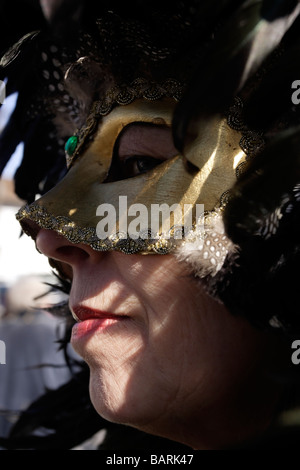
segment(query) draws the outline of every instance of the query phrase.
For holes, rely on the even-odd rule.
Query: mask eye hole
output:
[[[115,144],[114,149],[112,162],[108,177],[106,182],[111,182],[131,178],[150,171],[163,162],[177,155],[178,151],[174,147],[171,128],[167,126],[140,122],[135,122],[126,126],[119,136]]]

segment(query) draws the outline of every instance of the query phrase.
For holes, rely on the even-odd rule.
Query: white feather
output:
[[[179,261],[187,263],[195,276],[202,278],[208,275],[215,276],[222,267],[228,254],[236,250],[236,247],[226,235],[225,233],[221,210],[217,210],[206,216],[197,222],[196,228],[190,231],[185,240],[176,250],[176,256]]]

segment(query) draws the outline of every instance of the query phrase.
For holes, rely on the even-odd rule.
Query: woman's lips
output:
[[[71,307],[71,309],[73,316],[76,321],[82,322],[91,319],[98,319],[111,318],[109,319],[120,318],[125,317],[125,315],[121,315],[115,314],[109,312],[93,309],[89,307],[83,306],[74,306],[76,307]]]
[[[77,322],[73,327],[72,334],[72,341],[77,339],[78,340],[86,336],[97,332],[98,331],[102,331],[115,324],[130,318],[125,315],[120,315],[93,309],[88,307],[82,306],[74,306],[76,307],[71,307],[71,311],[74,318]]]

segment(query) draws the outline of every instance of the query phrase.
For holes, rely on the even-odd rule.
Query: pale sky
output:
[[[36,251],[34,242],[27,236],[25,235],[20,238],[21,228],[15,217],[15,214],[19,207],[0,204],[0,283],[8,284],[12,283],[21,276],[29,274],[50,274],[51,270],[46,258]],[[0,111],[0,132],[4,128],[15,105],[17,97],[17,93],[7,97]],[[19,164],[22,157],[23,149],[22,142],[17,148],[15,153],[2,174],[2,179],[10,180]]]
[[[37,252],[34,241],[25,234],[20,239],[21,228],[15,217],[15,214],[18,208],[14,206],[0,206],[0,283],[10,284],[21,276],[29,274],[50,274],[51,270],[46,257]]]

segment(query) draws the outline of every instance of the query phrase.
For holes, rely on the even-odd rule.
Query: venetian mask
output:
[[[135,91],[125,101],[109,92],[103,100],[95,102],[86,124],[68,140],[66,147],[68,171],[65,177],[50,191],[32,204],[21,208],[17,216],[25,232],[35,238],[36,226],[56,231],[73,243],[84,243],[98,251],[116,250],[128,254],[166,254],[182,248],[201,251],[204,260],[209,260],[209,271],[216,271],[223,263],[230,243],[220,226],[221,212],[226,202],[226,195],[236,180],[238,171],[246,159],[246,148],[242,149],[243,133],[232,126],[230,111],[228,116],[216,115],[211,121],[199,123],[197,137],[185,150],[183,155],[175,150],[168,155],[164,155],[164,146],[159,151],[159,143],[150,140],[154,128],[167,135],[170,143],[172,139],[172,117],[182,86],[172,79],[158,88],[160,92],[155,96],[151,83],[151,97],[147,96],[146,81],[140,80],[135,82]],[[142,126],[149,133],[146,152],[143,146],[143,131],[134,144],[133,149],[120,156],[120,143],[133,128]],[[128,163],[138,165],[136,169],[129,172],[123,169]],[[236,118],[239,104],[237,100],[233,112]],[[141,168],[141,163],[146,159],[148,163]],[[151,145],[156,147],[152,153]]]

